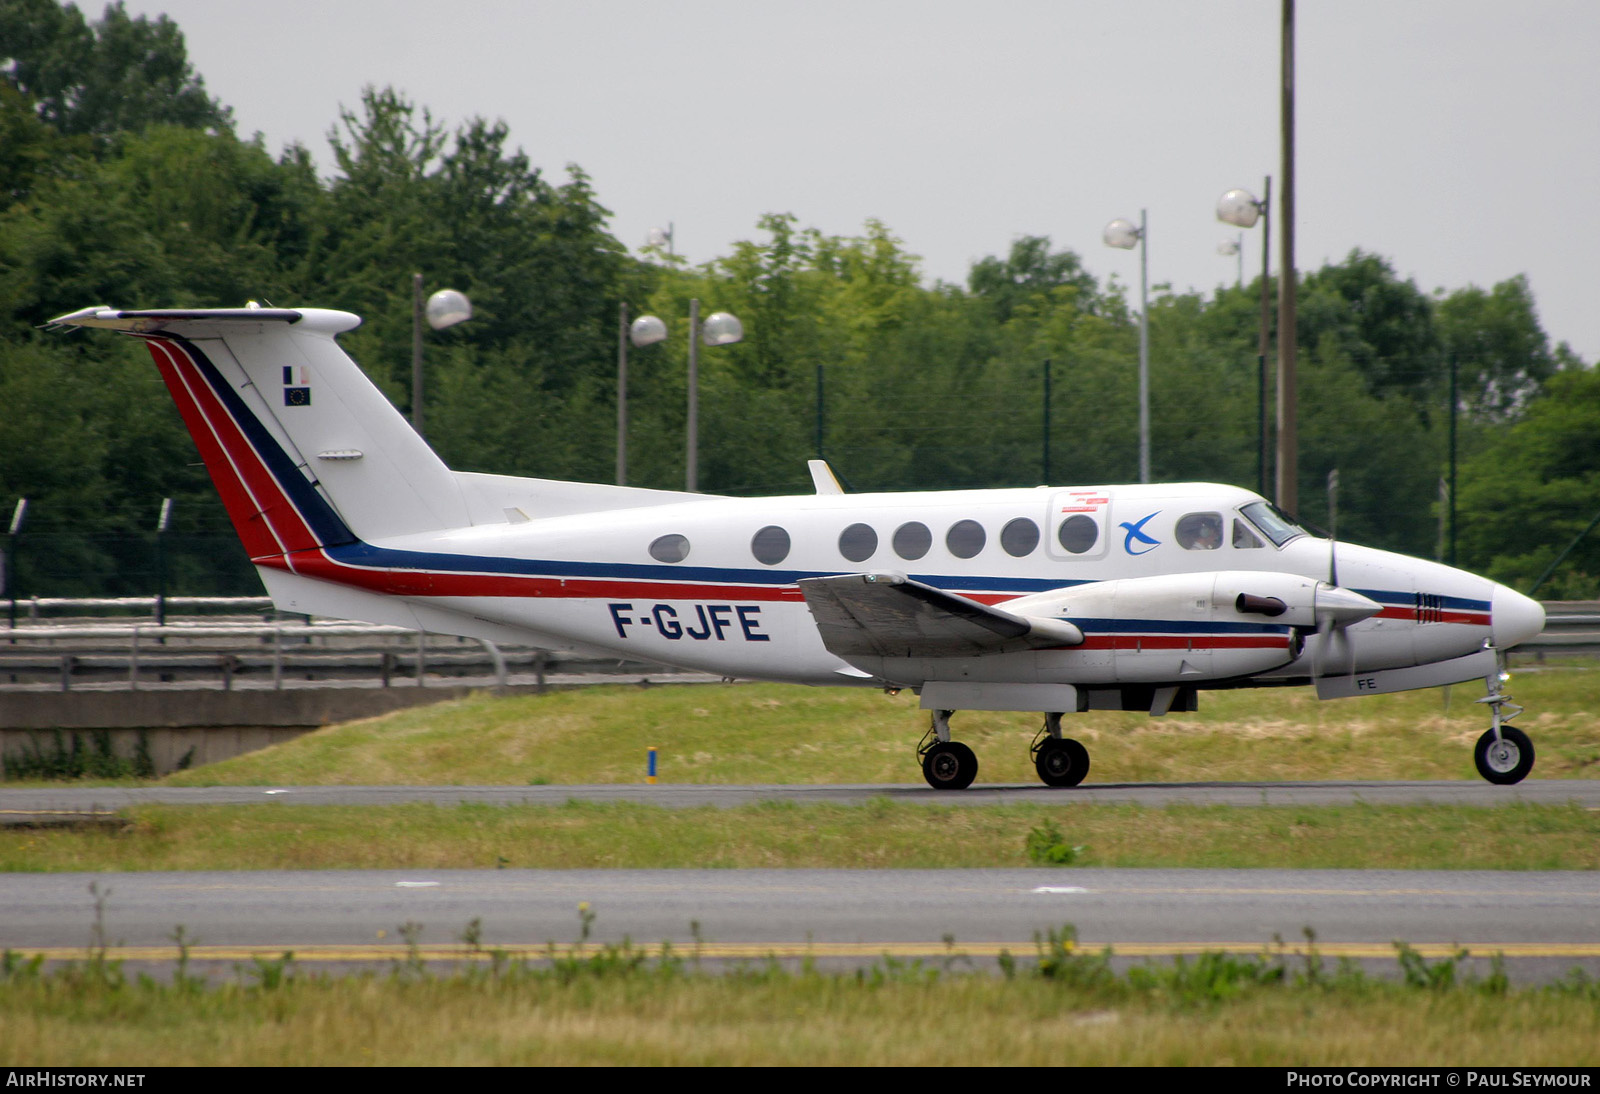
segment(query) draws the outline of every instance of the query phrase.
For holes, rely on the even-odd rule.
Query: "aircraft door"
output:
[[[1110,540],[1108,526],[1111,498],[1110,492],[1103,489],[1078,489],[1058,491],[1052,497],[1046,524],[1046,546],[1051,557],[1062,561],[1085,561],[1105,558]]]

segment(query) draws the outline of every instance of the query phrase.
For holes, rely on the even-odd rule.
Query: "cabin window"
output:
[[[1264,543],[1249,527],[1244,521],[1236,517],[1233,521],[1232,547],[1240,549],[1264,548]]]
[[[1083,554],[1092,549],[1098,540],[1098,525],[1093,518],[1082,514],[1077,514],[1068,518],[1059,525],[1057,537],[1061,547],[1072,554]]]
[[[951,526],[946,537],[946,545],[951,554],[963,559],[975,557],[983,548],[986,542],[986,534],[981,524],[974,520],[962,520]]]
[[[752,555],[760,562],[767,565],[775,565],[785,560],[791,550],[791,542],[789,534],[784,528],[777,526],[768,526],[759,530],[754,536],[751,542]]]
[[[901,525],[895,532],[892,538],[892,545],[896,554],[906,560],[919,560],[926,555],[932,544],[932,535],[930,530],[924,523],[913,521]]]
[[[839,537],[839,551],[850,562],[864,562],[874,554],[878,545],[878,538],[874,529],[865,523],[855,523],[846,528]]]
[[[680,534],[667,534],[657,538],[649,546],[649,554],[658,561],[669,563],[681,562],[688,556],[690,548],[688,538]]]
[[[1177,541],[1183,549],[1195,551],[1204,550],[1216,550],[1222,546],[1222,520],[1219,513],[1212,512],[1189,513],[1178,520],[1175,531]]]
[[[1022,557],[1029,555],[1036,549],[1040,541],[1041,535],[1038,525],[1031,519],[1018,517],[1012,520],[1004,526],[1000,535],[1000,541],[1004,550],[1011,556]]]

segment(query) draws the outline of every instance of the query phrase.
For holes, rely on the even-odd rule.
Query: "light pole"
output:
[[[5,573],[5,588],[9,602],[9,626],[14,632],[16,621],[16,602],[18,594],[17,570],[18,548],[20,534],[28,506],[28,499],[24,497],[18,499],[9,528],[9,556],[6,560]]]
[[[1220,256],[1236,258],[1237,265],[1236,274],[1236,288],[1242,288],[1243,251],[1242,242],[1242,233],[1235,239],[1227,239],[1218,244],[1217,252]]]
[[[1266,469],[1268,461],[1268,442],[1266,416],[1267,390],[1267,374],[1266,365],[1269,349],[1270,326],[1269,281],[1271,176],[1264,179],[1264,198],[1258,202],[1248,190],[1232,189],[1222,195],[1217,204],[1217,220],[1242,228],[1250,228],[1260,220],[1263,226],[1262,247],[1262,269],[1258,342],[1258,494],[1266,495]]]
[[[629,324],[628,318],[628,304],[622,303],[619,313],[617,404],[617,440],[616,479],[618,485],[626,485],[627,471],[627,354],[629,343],[636,347],[642,347],[660,342],[668,336],[664,322],[653,316],[643,316]]]
[[[156,545],[158,576],[158,592],[155,617],[157,625],[165,625],[165,612],[167,593],[167,565],[165,545],[166,536],[169,528],[172,508],[172,499],[166,496],[161,503],[156,531]]]
[[[742,323],[728,312],[716,312],[707,317],[702,325],[700,318],[700,303],[697,298],[690,301],[686,423],[686,490],[698,493],[698,403],[699,347],[702,342],[711,347],[738,343],[743,337]],[[630,336],[634,345],[639,346],[662,340],[666,337],[665,323],[653,316],[644,316],[633,323]]]
[[[423,338],[422,325],[425,314],[428,325],[435,330],[442,330],[472,318],[471,303],[464,294],[452,289],[441,289],[431,295],[423,305],[423,275],[418,272],[413,275],[412,417],[412,423],[419,435],[424,435],[423,392]]]
[[[1128,251],[1138,245],[1140,252],[1141,290],[1140,352],[1139,359],[1139,471],[1141,483],[1150,483],[1149,365],[1148,360],[1148,289],[1147,266],[1147,230],[1146,211],[1141,209],[1141,218],[1138,227],[1121,217],[1112,221],[1104,228],[1103,239],[1107,245]]]
[[[674,247],[675,243],[675,225],[670,221],[667,228],[653,227],[647,233],[647,246],[658,249],[664,248],[669,260],[675,257]]]

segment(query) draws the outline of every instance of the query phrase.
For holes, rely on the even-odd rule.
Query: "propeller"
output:
[[[1369,598],[1338,585],[1336,540],[1329,534],[1329,578],[1327,582],[1319,582],[1314,593],[1314,615],[1318,637],[1312,655],[1315,676],[1348,675],[1354,672],[1354,656],[1347,630],[1352,625],[1379,613],[1383,606]]]

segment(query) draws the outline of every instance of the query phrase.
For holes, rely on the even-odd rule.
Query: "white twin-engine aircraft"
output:
[[[933,722],[919,749],[926,781],[938,790],[969,787],[979,767],[971,749],[951,738],[950,717],[959,709],[1043,711],[1045,723],[1031,749],[1039,776],[1048,786],[1077,786],[1090,768],[1086,748],[1061,733],[1062,715],[1095,710],[1194,711],[1200,689],[1314,684],[1321,699],[1486,680],[1492,725],[1476,744],[1476,767],[1490,783],[1518,783],[1535,762],[1529,738],[1506,722],[1520,711],[1502,690],[1498,653],[1542,631],[1542,606],[1508,588],[1454,568],[1312,536],[1254,493],[1224,485],[1192,484],[844,494],[824,462],[813,460],[814,496],[739,498],[450,471],[334,341],[361,320],[340,310],[251,308],[131,312],[95,306],[55,319],[53,326],[110,328],[145,340],[254,563],[280,609],[653,661],[734,677],[916,690]]]

